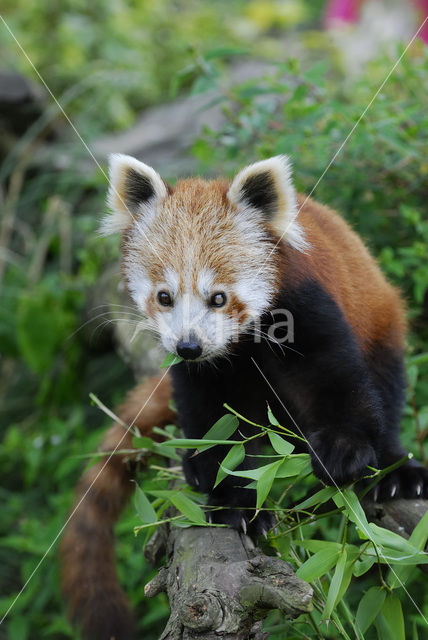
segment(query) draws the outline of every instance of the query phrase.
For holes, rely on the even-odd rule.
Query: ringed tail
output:
[[[103,457],[84,473],[77,487],[75,503],[60,548],[62,571],[62,587],[71,621],[82,630],[84,640],[131,640],[136,634],[135,625],[126,596],[119,584],[116,568],[114,545],[114,524],[134,489],[131,474],[124,460],[125,455],[116,454],[109,457]],[[143,436],[151,436],[154,426],[162,427],[174,420],[175,415],[168,406],[171,393],[169,378],[164,375],[151,378],[132,390],[118,409],[117,414],[125,424],[137,426]],[[132,449],[132,433],[116,422],[108,431],[99,450],[110,453],[115,449]]]

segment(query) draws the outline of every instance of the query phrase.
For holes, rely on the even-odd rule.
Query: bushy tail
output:
[[[75,510],[66,528],[60,550],[63,574],[63,592],[69,606],[69,613],[73,622],[81,626],[84,639],[90,640],[131,640],[135,635],[133,618],[125,595],[118,582],[115,561],[113,526],[119,514],[133,490],[133,484],[123,455],[113,455],[110,459],[103,457],[84,473],[77,488]],[[138,427],[142,435],[151,435],[154,426],[162,426],[174,420],[174,415],[169,408],[170,390],[169,378],[154,377],[133,389],[116,413],[128,426],[132,423]],[[123,426],[115,423],[107,433],[101,447],[102,451],[110,452],[116,449],[132,449],[132,434],[126,432]]]

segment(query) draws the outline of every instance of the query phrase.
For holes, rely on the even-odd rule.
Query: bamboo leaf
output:
[[[218,420],[214,424],[203,437],[203,440],[226,440],[232,436],[237,429],[239,425],[239,420],[235,415],[228,413],[223,416]]]
[[[407,540],[398,534],[370,522],[369,526],[373,533],[372,539],[378,544],[383,547],[387,547],[388,551],[392,549],[403,554],[415,554],[420,550],[410,543],[410,540]]]
[[[132,446],[136,449],[146,449],[153,450],[154,446],[154,442],[151,438],[147,437],[134,436],[132,439]]]
[[[145,494],[141,488],[137,485],[135,494],[134,499],[134,504],[138,515],[143,523],[147,524],[150,523],[156,523],[158,519],[155,511],[153,507]]]
[[[337,490],[335,487],[325,487],[308,498],[302,502],[294,506],[292,510],[304,510],[310,507],[327,502],[329,500],[336,494]]]
[[[322,616],[321,620],[329,620],[332,612],[338,601],[339,591],[341,587],[344,575],[347,559],[347,553],[345,547],[340,553],[338,561],[329,588],[325,607]]]
[[[401,566],[390,569],[386,580],[389,587],[392,589],[402,586],[408,581],[411,575],[415,570],[413,566]],[[426,544],[428,537],[428,512],[426,512],[414,529],[408,541],[410,543],[416,548],[420,550],[423,550]]]
[[[296,575],[303,580],[310,582],[322,576],[330,570],[335,565],[340,553],[336,548],[330,548],[330,547],[317,552],[312,556],[296,571]]]
[[[372,586],[368,590],[361,599],[359,603],[356,615],[356,624],[360,631],[364,634],[374,621],[382,607],[386,596],[386,591],[378,586]]]
[[[372,556],[363,556],[361,560],[357,560],[353,567],[353,576],[358,577],[369,571],[375,562],[376,562],[377,558]]]
[[[207,443],[211,446],[221,445],[225,445],[242,444],[242,441],[224,440],[217,440],[195,439],[182,439],[173,439],[163,442],[162,445],[164,447],[169,447],[187,449],[192,449],[205,450]]]
[[[268,418],[271,425],[275,426],[279,426],[279,422],[278,421],[273,414],[269,406],[268,407]]]
[[[291,454],[295,448],[295,446],[285,440],[277,434],[273,432],[268,432],[268,436],[272,446],[276,453],[282,455],[287,456]]]
[[[348,515],[349,519],[357,525],[360,531],[366,539],[372,539],[372,531],[369,526],[367,519],[355,492],[349,489],[344,489],[339,493],[337,493],[332,497],[337,506],[343,510]]]
[[[388,629],[388,640],[405,640],[405,629],[402,608],[400,600],[394,595],[391,594],[386,597],[381,610],[383,620]]]
[[[215,481],[214,488],[228,475],[226,469],[234,470],[245,458],[245,449],[243,444],[234,444],[225,457],[221,464]]]
[[[283,478],[297,476],[304,472],[309,471],[311,467],[310,458],[309,454],[296,454],[288,457],[281,461],[281,464],[277,472],[276,477],[279,478]]]
[[[175,507],[193,523],[198,524],[205,524],[206,522],[205,515],[201,507],[184,494],[180,492],[174,492],[169,497],[170,500]]]
[[[160,366],[162,368],[173,366],[183,361],[183,358],[177,355],[178,354],[168,353],[164,360]]]
[[[256,509],[259,510],[262,506],[269,493],[276,476],[277,471],[282,463],[281,459],[270,465],[268,467],[258,480],[257,485],[257,496]]]
[[[339,553],[342,547],[341,543],[337,542],[320,540],[312,539],[305,540],[301,540],[297,541],[297,544],[305,549],[310,550],[313,554],[326,548],[334,549]]]

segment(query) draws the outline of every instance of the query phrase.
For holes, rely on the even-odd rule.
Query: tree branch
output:
[[[288,617],[293,618],[312,609],[312,590],[309,585],[296,577],[290,565],[279,558],[264,555],[256,548],[248,537],[230,528],[192,527],[183,529],[171,527],[167,535],[167,554],[170,561],[145,588],[146,596],[152,597],[162,591],[167,593],[171,608],[171,615],[160,640],[213,640],[217,638],[243,640],[264,638],[259,621],[265,617],[270,609],[278,609]],[[153,546],[149,548],[150,558],[153,550]]]

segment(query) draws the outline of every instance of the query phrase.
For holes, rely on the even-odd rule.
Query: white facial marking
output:
[[[247,312],[252,318],[259,317],[268,306],[273,292],[268,282],[265,281],[259,277],[255,279],[252,274],[250,275],[245,275],[236,282],[233,289],[238,299],[245,301],[246,309]]]
[[[206,298],[210,293],[214,282],[215,274],[212,269],[205,268],[200,271],[198,275],[197,283],[197,287],[199,292],[201,296]]]
[[[170,268],[165,268],[164,274],[165,282],[169,291],[174,298],[179,290],[179,275],[174,269]]]
[[[126,268],[128,287],[132,297],[140,310],[145,312],[146,308],[147,300],[153,288],[152,282],[141,265],[135,260],[131,258],[127,258],[124,263]]]

